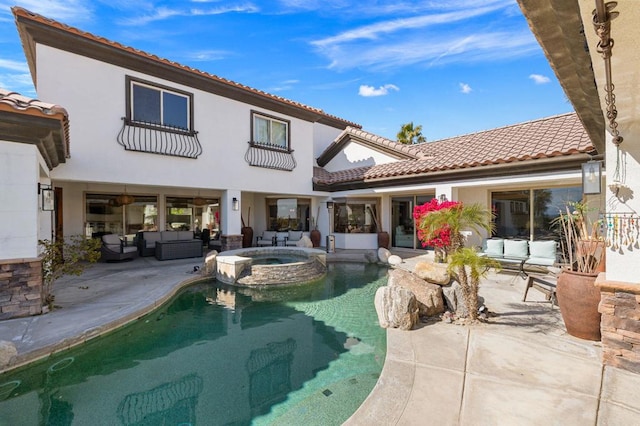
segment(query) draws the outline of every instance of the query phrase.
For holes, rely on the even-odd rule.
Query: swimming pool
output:
[[[381,371],[386,351],[385,331],[378,326],[373,300],[376,289],[386,283],[386,269],[367,264],[330,264],[326,278],[306,285],[260,291],[249,288],[235,288],[216,282],[205,282],[186,288],[169,303],[133,324],[26,368],[0,376],[0,424],[15,425],[77,425],[235,424],[306,424],[339,425],[356,410],[373,388]]]

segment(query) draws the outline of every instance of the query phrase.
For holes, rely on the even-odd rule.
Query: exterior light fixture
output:
[[[445,194],[441,194],[438,198],[439,202],[442,203],[448,201],[447,196]]]
[[[132,204],[135,200],[135,198],[127,193],[126,186],[126,184],[124,188],[124,193],[117,196],[116,198],[116,202],[119,206]]]
[[[334,206],[334,202],[332,201],[327,201],[327,209],[329,210],[333,210]]]
[[[38,192],[42,197],[41,203],[43,211],[53,211],[55,206],[54,191],[50,185],[38,183]]]
[[[232,210],[235,211],[239,211],[240,205],[240,204],[239,200],[235,197],[233,197],[232,202]]]
[[[583,194],[600,194],[601,192],[602,162],[592,160],[582,164],[582,182]]]

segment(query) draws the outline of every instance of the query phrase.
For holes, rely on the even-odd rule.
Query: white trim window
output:
[[[158,126],[169,129],[184,131],[191,131],[193,127],[192,124],[192,95],[172,89],[157,85],[129,78],[129,116],[132,122],[145,125]]]
[[[280,119],[256,112],[252,112],[252,141],[256,144],[284,150],[289,150],[289,121]]]

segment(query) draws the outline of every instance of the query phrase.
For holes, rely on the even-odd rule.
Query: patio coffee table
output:
[[[196,257],[201,257],[203,253],[203,247],[202,240],[198,239],[191,240],[156,241],[155,254],[156,259],[161,260],[167,260]]]

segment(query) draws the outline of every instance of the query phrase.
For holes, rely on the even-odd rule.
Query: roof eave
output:
[[[584,32],[578,0],[518,0],[521,9],[529,24],[531,30],[541,46],[565,93],[579,117],[598,153],[605,154],[605,123],[601,107],[587,42]]]

